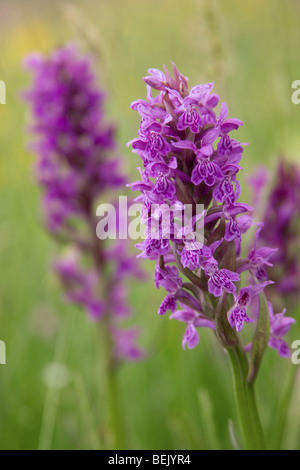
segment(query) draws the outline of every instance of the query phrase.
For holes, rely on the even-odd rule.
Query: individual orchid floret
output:
[[[235,201],[239,199],[241,191],[240,183],[238,181],[234,181],[234,177],[228,173],[223,177],[221,182],[214,188],[213,195],[214,200],[218,202],[223,202],[227,205],[234,205]],[[235,190],[234,187],[234,182],[235,184]]]
[[[206,327],[210,328],[214,331],[214,322],[209,320],[197,313],[193,310],[189,308],[186,308],[182,310],[178,310],[170,316],[170,319],[175,319],[179,321],[186,322],[187,326],[183,339],[182,344],[183,350],[187,345],[190,350],[195,347],[199,342],[199,336],[198,332],[196,328],[202,327]]]
[[[190,241],[185,243],[184,247],[180,254],[182,266],[185,268],[187,267],[191,270],[194,270],[204,266],[205,261],[212,257],[210,248],[196,241]]]
[[[232,328],[235,328],[238,333],[242,330],[244,323],[252,323],[255,321],[247,315],[247,309],[251,304],[254,296],[255,296],[262,292],[267,285],[273,284],[272,280],[263,283],[251,285],[247,287],[241,288],[237,296],[236,295],[235,303],[231,310],[228,313],[228,320]]]
[[[162,302],[160,306],[159,305],[158,314],[160,315],[164,315],[168,310],[174,313],[177,307],[177,302],[176,295],[170,294],[168,294]]]
[[[155,284],[158,289],[161,286],[165,288],[166,291],[172,294],[176,293],[181,289],[182,285],[182,279],[179,275],[178,270],[176,266],[172,266],[166,265],[163,269],[157,263],[155,274]]]
[[[234,283],[240,280],[239,274],[231,271],[227,269],[219,269],[216,262],[208,262],[204,267],[205,273],[209,279],[208,282],[208,290],[210,294],[212,294],[216,297],[220,297],[224,289],[229,294],[236,294],[236,287]]]
[[[166,265],[164,268],[160,268],[159,263],[156,267],[155,278],[155,283],[157,288],[164,287],[168,293],[162,302],[158,310],[159,315],[164,315],[169,309],[173,314],[177,307],[177,300],[179,300],[186,305],[190,305],[194,307],[196,311],[201,311],[201,305],[199,299],[195,299],[190,292],[184,290],[182,278],[179,275],[176,266],[170,266]]]
[[[262,224],[256,232],[255,236],[255,240],[253,248],[249,252],[248,258],[244,264],[240,267],[240,272],[248,270],[254,275],[257,280],[261,281],[265,281],[269,278],[266,270],[267,267],[272,267],[273,263],[269,260],[276,252],[278,248],[271,248],[266,246],[262,247],[258,247],[258,241],[262,228]]]

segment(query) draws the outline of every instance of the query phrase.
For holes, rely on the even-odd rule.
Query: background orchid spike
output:
[[[221,103],[220,112],[215,111],[220,97],[212,92],[214,83],[194,86],[189,92],[187,78],[172,64],[173,77],[164,65],[164,72],[152,68],[144,79],[147,86],[147,99],[134,101],[130,107],[141,115],[139,135],[128,144],[140,157],[143,163],[142,180],[131,184],[132,189],[142,192],[138,199],[143,202],[144,223],[150,226],[153,215],[150,209],[152,202],[169,206],[192,205],[194,212],[197,205],[202,204],[205,210],[204,243],[191,245],[184,237],[176,238],[176,216],[171,219],[174,227],[168,239],[160,229],[160,240],[154,239],[150,235],[136,246],[142,250],[142,257],[157,261],[155,280],[156,287],[162,286],[169,292],[159,308],[160,316],[171,310],[171,318],[187,322],[188,329],[184,336],[183,347],[193,348],[199,343],[196,328],[207,326],[216,330],[217,336],[226,348],[240,341],[227,331],[233,329],[240,333],[245,323],[255,323],[257,318],[247,316],[248,308],[262,293],[265,287],[272,283],[268,278],[266,268],[273,265],[274,247],[258,246],[258,241],[263,225],[259,226],[252,248],[246,258],[241,257],[242,236],[256,223],[252,220],[253,207],[238,201],[241,189],[237,176],[241,169],[240,162],[245,144],[241,143],[230,135],[243,124],[239,119],[229,118],[226,103]],[[269,335],[269,321],[267,316],[264,329],[265,340],[259,354],[261,360]],[[245,279],[246,287],[241,286],[243,273],[249,274]],[[253,348],[257,350],[257,342],[253,341]],[[178,303],[182,310],[176,311]],[[159,91],[152,95],[152,89]]]
[[[252,181],[253,193],[257,192],[258,186],[263,195],[265,202],[264,207],[264,211],[262,216],[263,226],[260,231],[257,240],[257,246],[261,247],[265,245],[276,249],[271,259],[274,267],[265,266],[267,274],[276,284],[267,288],[266,291],[268,298],[273,302],[276,309],[281,310],[287,305],[289,311],[295,308],[299,300],[300,294],[300,240],[299,233],[300,199],[300,168],[296,163],[285,160],[280,160],[278,164],[273,182],[270,189],[266,187],[266,179],[264,185],[262,182],[266,170],[261,170]]]
[[[108,245],[96,237],[96,224],[95,213],[97,204],[106,191],[122,188],[125,180],[120,169],[120,158],[117,154],[114,128],[105,122],[104,101],[104,92],[98,88],[93,70],[93,64],[91,58],[81,57],[75,47],[69,45],[55,51],[48,57],[34,54],[27,58],[26,64],[33,76],[32,86],[25,94],[25,98],[31,105],[33,117],[32,130],[36,138],[32,148],[37,156],[36,172],[38,181],[43,189],[43,213],[46,225],[50,233],[68,246],[67,254],[54,262],[54,268],[62,283],[68,300],[83,307],[93,320],[102,320],[113,346],[112,353],[112,361],[140,359],[144,354],[136,345],[137,329],[122,329],[122,320],[128,318],[130,310],[127,300],[127,280],[131,277],[141,278],[143,275],[134,257],[129,252],[126,240]]]

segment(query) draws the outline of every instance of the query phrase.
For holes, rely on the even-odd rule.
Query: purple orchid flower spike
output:
[[[147,102],[135,101],[132,107],[139,112],[141,119],[138,139],[131,141],[133,152],[140,156],[144,169],[143,181],[132,184],[132,189],[140,192],[138,199],[143,205],[143,221],[146,225],[146,239],[136,246],[142,251],[141,257],[156,261],[155,285],[166,289],[167,295],[158,310],[162,316],[170,309],[172,318],[187,324],[182,344],[184,348],[193,349],[199,342],[198,328],[205,326],[214,329],[217,339],[228,352],[233,365],[237,383],[244,383],[237,391],[240,399],[241,407],[250,405],[246,391],[253,384],[268,341],[268,317],[264,289],[271,287],[269,272],[276,253],[276,246],[258,243],[263,226],[254,220],[254,208],[239,201],[241,190],[238,176],[241,169],[240,163],[245,145],[231,136],[243,123],[238,119],[229,118],[226,104],[222,103],[219,115],[217,109],[220,97],[212,93],[213,83],[195,86],[189,90],[188,81],[173,64],[173,77],[164,66],[164,72],[153,69],[148,70],[150,75],[144,79],[147,85]],[[192,220],[201,204],[205,220],[202,229],[195,232],[203,238],[189,240],[187,236],[194,223],[178,227],[178,207],[189,207],[193,211],[188,220]],[[249,420],[243,421],[243,429],[248,443],[255,441],[254,448],[262,446],[261,428],[255,417],[249,425]],[[246,357],[239,333],[245,324],[257,322],[257,327],[254,332],[250,357]],[[242,258],[244,235],[254,225],[259,226],[247,258]],[[247,314],[248,308],[252,307],[259,295],[260,307],[259,315],[252,318]],[[152,203],[158,203],[163,207],[152,212]],[[256,410],[248,410],[246,416],[257,416]],[[169,233],[166,228],[164,215],[169,217]],[[149,87],[158,91],[154,99]],[[177,310],[178,302],[183,310]],[[148,229],[154,225],[155,230]]]
[[[131,107],[141,115],[139,137],[130,142],[134,150],[143,160],[142,182],[133,183],[132,189],[140,191],[139,201],[143,201],[143,219],[147,225],[147,238],[136,246],[142,250],[140,257],[157,260],[156,277],[156,286],[165,288],[168,292],[159,309],[160,315],[169,310],[174,314],[177,302],[183,297],[186,305],[191,309],[193,305],[198,316],[203,299],[220,298],[224,294],[230,298],[229,326],[240,331],[244,323],[252,321],[245,312],[254,297],[269,283],[265,268],[272,265],[269,259],[276,249],[256,246],[261,228],[257,231],[253,247],[246,261],[240,258],[243,234],[253,226],[253,208],[246,204],[237,202],[242,191],[237,176],[241,168],[239,164],[244,145],[231,137],[231,132],[236,131],[242,124],[241,120],[229,118],[226,104],[222,103],[219,117],[215,110],[220,98],[212,93],[213,83],[193,87],[189,93],[187,80],[173,64],[173,78],[164,66],[164,72],[154,69],[149,70],[149,76],[144,79],[147,84],[147,100],[136,100]],[[203,240],[188,237],[194,232],[195,219],[193,214],[188,224],[178,229],[178,216],[175,210],[184,208],[189,203],[193,209],[199,204],[203,204]],[[254,280],[250,286],[240,288],[241,274],[246,271],[264,283],[257,285]],[[161,217],[168,216],[170,223],[169,236]],[[185,275],[190,283],[196,285],[192,288],[180,277],[179,272]],[[150,210],[153,203],[160,204],[163,209]],[[153,99],[151,88],[160,91]],[[202,311],[210,312],[211,302]],[[172,265],[176,264],[179,270],[172,271]],[[235,252],[231,252],[234,243]]]
[[[275,281],[275,286],[267,288],[267,294],[277,310],[282,310],[283,306],[287,306],[289,311],[298,305],[300,293],[300,258],[298,254],[300,245],[299,228],[300,204],[300,167],[295,163],[284,160],[280,160],[276,170],[274,181],[271,188],[265,188],[265,182],[262,170],[258,169],[255,176],[259,180],[257,184],[261,185],[261,192],[264,190],[263,200],[265,200],[262,211],[263,215],[262,219],[263,224],[257,240],[257,247],[269,246],[277,250],[272,256],[272,261],[276,266],[276,270],[267,265],[266,270],[269,277]],[[258,215],[262,215],[260,210]]]
[[[98,88],[91,58],[81,57],[74,46],[70,45],[54,51],[49,57],[33,55],[25,62],[33,75],[33,84],[25,94],[25,98],[31,105],[33,117],[33,131],[37,141],[32,146],[37,156],[37,178],[43,189],[43,210],[46,226],[53,236],[67,243],[72,253],[55,261],[54,268],[62,284],[68,301],[81,306],[94,321],[102,321],[107,335],[111,336],[113,348],[111,355],[112,362],[121,360],[124,350],[123,360],[140,358],[143,354],[132,346],[138,335],[121,329],[120,319],[129,316],[130,310],[127,300],[127,278],[142,278],[141,269],[138,270],[137,261],[129,252],[126,241],[110,246],[97,239],[95,211],[99,199],[109,190],[119,190],[124,187],[125,179],[120,168],[121,161],[117,153],[114,127],[106,124],[104,105],[104,92]],[[148,125],[144,132],[152,138],[149,143],[141,138],[136,144],[140,148],[148,144],[153,154],[166,155],[171,147],[161,133],[162,125],[152,135]],[[152,187],[145,178],[138,188],[151,191]]]
[[[211,311],[211,305],[216,305],[213,299],[226,297],[229,306],[228,326],[240,333],[244,324],[256,321],[247,315],[247,310],[256,296],[273,283],[268,280],[267,268],[272,266],[270,259],[276,252],[276,248],[257,244],[263,227],[260,223],[247,259],[240,258],[244,233],[257,223],[253,221],[254,207],[238,202],[241,192],[241,187],[237,177],[241,168],[239,164],[244,145],[229,135],[243,124],[240,120],[228,118],[228,110],[224,102],[221,107],[220,116],[216,115],[215,109],[220,98],[212,92],[213,84],[199,85],[188,91],[188,81],[173,64],[173,78],[164,66],[164,73],[150,68],[150,76],[145,78],[147,85],[147,101],[139,100],[134,102],[132,106],[141,116],[139,138],[131,141],[133,151],[139,154],[143,162],[142,182],[134,183],[131,189],[141,191],[139,200],[143,202],[143,219],[147,224],[147,239],[136,246],[142,250],[140,257],[157,260],[156,277],[156,286],[165,288],[169,292],[159,308],[159,313],[164,314],[169,309],[172,313],[172,318],[176,318],[176,304],[184,299],[184,305],[197,316],[202,312],[208,312],[206,320],[214,321],[216,313]],[[178,229],[178,210],[183,208],[189,203],[193,209],[199,204],[203,205],[204,225],[203,229],[204,235],[202,240],[189,237],[194,230],[194,214],[187,225]],[[198,342],[192,322],[188,328],[186,343],[190,345]],[[240,287],[241,275],[245,272],[250,273],[253,282],[246,287]],[[169,233],[163,223],[164,215],[170,220]],[[150,210],[153,203],[161,204],[163,209]],[[153,99],[151,87],[160,92]],[[179,272],[187,277],[188,283],[180,277]],[[173,270],[175,263],[178,269]]]

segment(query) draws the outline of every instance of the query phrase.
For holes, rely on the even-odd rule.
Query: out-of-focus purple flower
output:
[[[138,198],[143,204],[142,221],[147,227],[145,240],[136,246],[142,251],[140,257],[156,261],[155,283],[157,288],[162,286],[168,293],[158,310],[161,315],[171,310],[171,318],[186,322],[187,326],[183,341],[183,347],[195,348],[199,340],[197,328],[203,326],[213,326],[218,321],[218,328],[230,328],[240,331],[244,323],[252,321],[245,311],[269,283],[266,269],[273,264],[272,257],[275,252],[275,246],[257,244],[258,231],[247,258],[241,258],[243,236],[251,227],[258,224],[253,220],[253,207],[238,202],[241,192],[238,174],[241,169],[240,162],[245,145],[233,138],[231,134],[243,124],[239,119],[229,118],[226,104],[222,103],[218,114],[219,96],[212,93],[213,83],[195,86],[189,91],[187,78],[172,64],[173,77],[165,66],[163,72],[156,69],[149,69],[149,75],[143,79],[147,85],[147,99],[133,102],[131,107],[141,115],[139,136],[128,143],[141,159],[144,168],[140,170],[141,180],[130,184],[132,190],[141,192]],[[178,214],[171,208],[191,208],[189,227],[178,229]],[[197,238],[199,230],[196,224],[197,208],[201,204],[204,219],[202,241]],[[169,235],[163,222],[158,216],[159,210],[152,212],[151,207],[154,203],[160,205],[162,214],[169,216]],[[243,272],[248,274],[247,287],[241,286]],[[226,334],[221,335],[218,329],[219,339],[226,342]],[[256,180],[257,187],[261,188],[262,182]],[[177,311],[178,302],[184,310]],[[159,91],[153,98],[152,89]],[[220,321],[220,316],[225,314],[225,320]],[[155,231],[148,229],[154,225]]]
[[[292,324],[293,324],[297,321],[290,317],[284,317],[286,310],[285,308],[281,313],[274,314],[273,307],[270,301],[268,303],[270,318],[270,328],[271,330],[269,342],[269,346],[273,348],[278,350],[279,355],[283,357],[289,357],[291,356],[289,347],[287,343],[282,339],[289,331]]]
[[[266,246],[257,248],[259,236],[262,228],[262,225],[257,231],[255,235],[255,242],[253,248],[250,250],[247,261],[241,268],[240,271],[248,270],[255,276],[257,280],[261,281],[265,281],[269,278],[265,267],[271,267],[274,265],[268,260],[275,255],[274,254],[277,250],[277,248],[271,248]]]
[[[96,227],[95,210],[100,197],[108,190],[114,190],[122,188],[125,180],[120,170],[121,159],[117,154],[114,127],[106,123],[104,108],[104,92],[98,88],[91,58],[81,57],[75,47],[67,46],[55,51],[48,57],[33,54],[27,59],[26,63],[33,76],[32,86],[25,94],[25,99],[31,104],[33,119],[32,131],[36,139],[32,147],[37,156],[36,176],[43,189],[43,211],[47,228],[54,236],[64,240],[71,248],[71,255],[58,259],[55,264],[55,270],[61,281],[68,300],[83,307],[94,320],[107,319],[104,323],[114,342],[114,357],[133,360],[141,358],[141,352],[134,344],[137,334],[136,330],[120,330],[119,321],[130,313],[127,297],[127,279],[133,277],[143,277],[135,258],[128,253],[127,241],[120,241],[110,246],[96,238]]]
[[[99,281],[98,273],[94,270],[85,270],[80,264],[81,258],[81,254],[79,250],[73,248],[64,256],[54,262],[54,269],[61,281],[65,291],[67,300],[82,306],[93,319],[97,320],[105,314],[105,303],[101,300],[97,294],[97,285]]]
[[[262,166],[258,166],[253,174],[249,175],[247,179],[250,186],[252,190],[252,195],[253,203],[254,207],[258,207],[261,202],[263,194],[270,177],[269,172],[266,167]]]
[[[35,54],[28,57],[25,63],[33,75],[33,86],[23,95],[30,103],[34,120],[32,129],[37,139],[31,146],[38,155],[37,168],[37,177],[44,189],[44,196],[45,217],[48,228],[55,231],[60,230],[64,222],[73,217],[85,216],[96,197],[112,187],[121,187],[125,179],[119,169],[120,159],[112,154],[112,150],[116,155],[116,146],[113,127],[105,123],[104,102],[104,93],[98,88],[90,58],[79,57],[75,47],[67,46],[53,52],[50,58]]]
[[[114,352],[115,360],[117,361],[125,359],[129,361],[137,361],[143,359],[144,355],[143,351],[136,345],[138,337],[140,333],[138,329],[130,328],[132,329],[114,329],[112,333],[113,338],[115,343]]]
[[[263,218],[263,226],[260,231],[257,241],[257,245],[260,249],[264,244],[277,250],[272,256],[273,267],[266,266],[267,276],[276,282],[276,287],[270,286],[267,290],[267,294],[270,299],[278,309],[282,309],[283,305],[287,305],[289,309],[294,307],[298,303],[300,294],[300,251],[300,228],[299,224],[300,210],[300,167],[295,163],[291,163],[287,161],[280,161],[276,172],[275,179],[270,191],[265,195],[266,201]]]

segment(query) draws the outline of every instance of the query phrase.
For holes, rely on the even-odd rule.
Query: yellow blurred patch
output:
[[[20,182],[20,176],[25,170],[26,174],[33,163],[26,153],[26,148],[29,138],[26,138],[26,122],[22,122],[24,107],[20,94],[27,85],[23,82],[23,78],[21,73],[22,63],[27,54],[36,51],[47,53],[54,47],[56,38],[54,30],[49,28],[47,24],[41,21],[34,21],[24,24],[18,24],[4,32],[4,38],[1,49],[1,62],[7,90],[6,105],[0,105],[0,120],[2,152],[6,152],[9,148],[10,157],[2,155],[0,159],[0,184],[7,183],[8,179],[12,185],[16,180]]]
[[[36,51],[47,52],[51,50],[55,42],[55,37],[52,30],[43,22],[37,22],[35,21],[31,23],[19,25],[11,29],[6,35],[6,37],[1,48],[2,61],[7,65],[19,63],[29,52]]]

